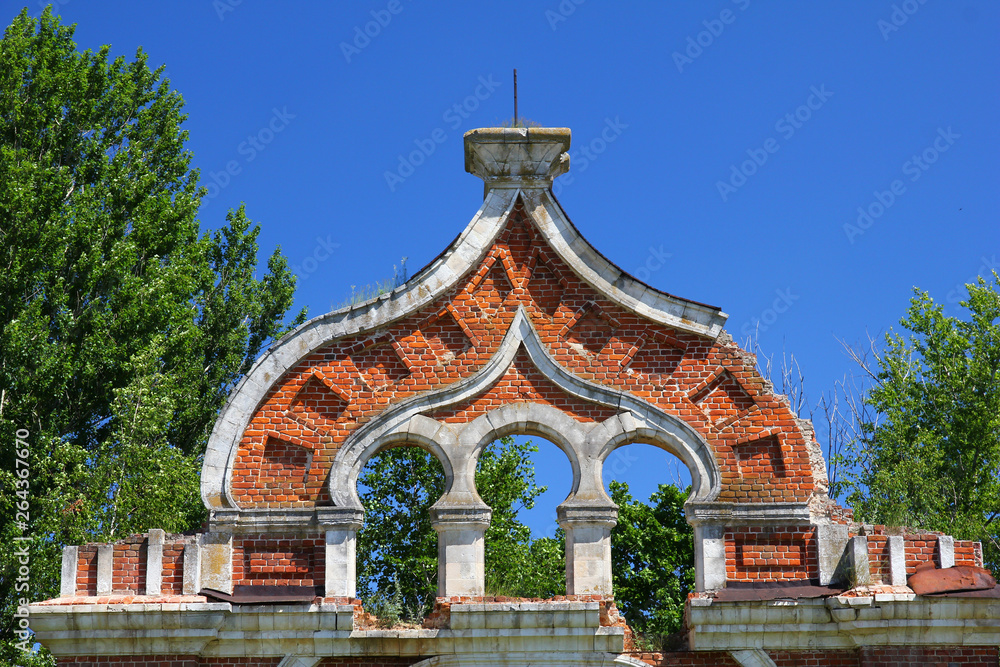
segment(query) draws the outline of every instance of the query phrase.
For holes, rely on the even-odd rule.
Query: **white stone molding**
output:
[[[331,523],[326,526],[325,537],[325,577],[324,596],[356,598],[356,537],[363,520],[363,512],[358,512],[352,517],[347,517],[336,523]]]
[[[233,591],[232,570],[233,543],[232,534],[220,533],[199,533],[200,553],[200,587],[215,590],[231,595]]]
[[[731,657],[743,667],[777,667],[766,652],[761,650],[741,650],[730,652]]]
[[[858,586],[866,586],[872,584],[872,579],[868,546],[868,540],[866,535],[858,535],[851,538],[848,544],[848,552],[853,575],[848,583],[853,587]]]
[[[114,548],[112,544],[103,544],[98,546],[97,553],[97,574],[96,593],[98,596],[111,594],[113,583],[113,564]]]
[[[74,597],[76,594],[79,546],[64,546],[62,552],[61,574],[60,589],[60,597]]]
[[[997,613],[997,600],[988,598],[955,598],[889,594],[872,596],[732,602],[705,601],[709,604],[689,605],[686,611],[692,650],[798,650],[851,649],[867,646],[995,646],[1000,643],[1000,617]]]
[[[188,542],[184,545],[183,558],[183,568],[182,591],[182,595],[196,595],[201,589],[201,546],[197,537],[193,540]]]
[[[322,661],[323,657],[304,657],[300,656],[286,655],[278,664],[276,667],[314,667]]]
[[[165,539],[165,532],[161,529],[150,529],[148,533],[147,546],[146,573],[146,595],[160,595],[162,583],[162,567],[163,547]]]
[[[905,541],[903,536],[888,536],[887,542],[890,570],[890,581],[883,583],[888,583],[893,586],[905,586],[907,583],[906,564]]]
[[[835,582],[838,576],[842,575],[841,563],[845,553],[849,539],[848,525],[840,524],[821,524],[816,527],[816,536],[819,571],[819,585],[827,586]]]
[[[701,592],[721,589],[725,587],[726,578],[725,527],[721,525],[701,524],[694,524],[694,539],[696,582],[696,591]]]
[[[954,552],[954,537],[949,535],[939,535],[937,540],[938,546],[938,552],[941,569],[953,567],[955,563]]]

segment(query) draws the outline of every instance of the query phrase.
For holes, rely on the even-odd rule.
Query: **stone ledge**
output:
[[[962,600],[922,597],[887,600],[864,596],[838,596],[824,599],[702,603],[688,605],[690,648],[698,650],[727,650],[760,649],[772,650],[847,649],[865,646],[926,646],[943,645],[990,646],[1000,644],[1000,600],[971,598]]]

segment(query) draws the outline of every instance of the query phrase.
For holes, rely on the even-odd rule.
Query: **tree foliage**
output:
[[[21,597],[34,600],[58,595],[60,546],[117,538],[153,527],[179,532],[200,524],[204,511],[198,492],[200,461],[211,425],[228,392],[269,341],[282,334],[295,283],[279,250],[270,257],[264,277],[256,278],[258,229],[241,208],[230,213],[217,233],[201,234],[196,216],[204,192],[185,147],[183,100],[139,49],[134,60],[109,57],[109,47],[79,53],[68,28],[47,10],[36,20],[22,10],[0,40],[0,442],[0,543],[3,645],[0,658],[12,659],[13,604]],[[17,591],[12,538],[30,535],[30,587]],[[15,435],[24,433],[30,474],[26,484],[15,477]],[[15,503],[28,500],[27,525],[16,524]]]
[[[982,540],[987,567],[1000,571],[1000,376],[1000,278],[995,271],[990,282],[980,278],[977,285],[968,285],[968,299],[960,304],[968,311],[965,317],[946,316],[941,305],[935,303],[927,293],[916,290],[901,325],[910,335],[891,332],[885,336],[885,348],[871,368],[872,385],[862,400],[870,410],[842,454],[843,481],[840,485],[860,520],[943,531],[962,539]]]
[[[688,592],[693,591],[695,580],[693,530],[684,518],[683,505],[690,491],[684,492],[672,485],[661,484],[650,498],[650,505],[633,499],[626,483],[611,481],[610,486],[612,500],[619,506],[618,524],[612,532],[612,568],[615,600],[632,629],[653,641],[681,631],[684,607]]]
[[[365,526],[358,534],[357,557],[358,587],[369,609],[386,610],[413,621],[422,618],[432,607],[437,589],[437,537],[430,523],[429,508],[444,492],[444,473],[440,463],[432,454],[415,447],[394,448],[372,458],[359,478],[360,497],[365,508]],[[507,437],[486,446],[477,461],[476,484],[483,501],[493,509],[491,523],[485,534],[485,561],[487,594],[521,597],[550,597],[565,591],[562,543],[558,538],[531,538],[530,529],[518,520],[518,510],[533,507],[535,500],[546,488],[536,486],[529,454],[537,449],[530,443]]]

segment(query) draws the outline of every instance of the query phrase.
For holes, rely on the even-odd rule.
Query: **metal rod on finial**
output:
[[[513,127],[518,127],[518,109],[517,86],[517,70],[515,67],[513,71],[514,99],[514,114]]]

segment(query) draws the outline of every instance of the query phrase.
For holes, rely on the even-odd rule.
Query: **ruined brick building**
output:
[[[580,235],[551,193],[552,180],[568,170],[569,129],[476,129],[465,136],[466,169],[485,181],[484,203],[452,245],[404,285],[376,299],[313,319],[274,344],[233,392],[211,435],[202,471],[202,496],[211,513],[208,531],[177,537],[156,530],[116,543],[66,547],[60,598],[31,605],[31,627],[64,665],[301,667],[349,665],[839,665],[998,664],[1000,590],[993,584],[960,583],[935,595],[917,595],[910,584],[921,563],[968,577],[982,561],[980,545],[937,534],[911,534],[853,523],[851,513],[828,499],[825,462],[811,429],[755,370],[755,361],[722,329],[727,316],[717,308],[657,291],[613,266]],[[602,464],[617,447],[639,442],[658,446],[682,459],[694,482],[685,513],[695,530],[697,590],[686,603],[688,651],[659,655],[629,652],[629,632],[612,603],[610,534],[618,512],[602,486]],[[355,597],[355,537],[364,517],[355,482],[372,455],[395,446],[421,446],[441,460],[447,490],[431,511],[439,542],[439,603],[423,628],[372,628]],[[484,598],[483,535],[492,514],[474,487],[477,453],[496,438],[512,434],[538,435],[557,445],[572,463],[572,491],[557,511],[566,536],[566,596],[548,602]]]

